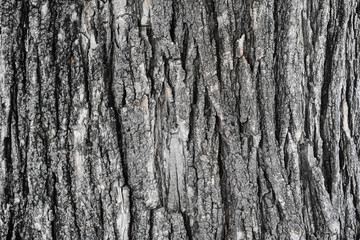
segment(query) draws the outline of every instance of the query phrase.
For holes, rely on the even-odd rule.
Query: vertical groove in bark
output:
[[[111,37],[110,38],[111,44],[110,51],[109,64],[110,68],[109,71],[108,94],[109,105],[114,112],[116,121],[116,127],[118,147],[119,149],[121,161],[122,174],[124,181],[124,186],[128,187],[128,196],[130,200],[129,205],[130,209],[129,211],[130,215],[129,217],[128,238],[131,239],[132,228],[133,224],[132,209],[132,192],[131,188],[129,184],[129,177],[128,173],[129,169],[128,167],[127,160],[125,157],[126,153],[124,147],[125,143],[123,137],[123,131],[121,114],[118,109],[115,103],[113,90],[114,66],[115,68],[114,61],[114,53],[116,46],[117,48],[115,36],[114,30],[115,32],[117,28],[114,25],[114,9],[113,11],[114,6],[112,1],[110,0],[109,4],[110,8],[109,9],[111,17],[110,24]],[[126,95],[124,92],[124,96],[122,102],[122,104],[124,107]]]
[[[217,164],[218,162],[219,173],[220,185],[222,202],[224,210],[225,215],[224,224],[225,222],[224,229],[223,238],[228,240],[229,224],[229,212],[230,210],[228,204],[228,196],[229,192],[227,190],[227,182],[225,164],[223,158],[224,160],[224,154],[222,149],[223,145],[222,138],[220,131],[221,125],[219,117],[216,117],[216,130],[214,131],[218,132],[218,138],[219,144],[218,155]]]
[[[327,29],[328,31],[326,43],[325,57],[324,68],[324,79],[321,90],[321,97],[320,114],[321,116],[320,121],[320,125],[323,126],[320,130],[323,138],[325,138],[326,134],[324,127],[325,123],[325,118],[327,113],[327,109],[329,102],[329,88],[331,83],[332,69],[333,46],[334,42],[334,37],[330,30],[333,27],[331,21],[328,24]],[[329,149],[330,147],[325,140],[322,151],[323,163],[325,182],[325,186],[330,195],[331,193],[331,175],[332,177],[331,170],[331,158]],[[331,12],[330,17],[331,19]]]

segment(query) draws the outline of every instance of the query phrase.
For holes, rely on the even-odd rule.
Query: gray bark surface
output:
[[[360,139],[359,42],[360,26],[360,2],[356,0],[282,0],[85,0],[0,0],[0,239],[310,239],[360,239],[360,168],[359,163]]]

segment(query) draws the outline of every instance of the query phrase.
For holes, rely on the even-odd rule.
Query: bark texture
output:
[[[360,239],[360,233],[360,127],[359,53],[360,45],[360,0],[46,0],[0,0],[0,57],[0,239],[295,239]]]

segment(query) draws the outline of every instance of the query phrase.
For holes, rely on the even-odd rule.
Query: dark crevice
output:
[[[109,83],[106,83],[108,88],[108,99],[110,107],[113,109],[115,115],[116,123],[116,128],[118,141],[118,145],[122,162],[123,168],[123,172],[124,184],[128,186],[129,186],[128,176],[127,172],[127,164],[125,159],[125,155],[123,143],[122,124],[121,114],[119,112],[115,102],[115,97],[113,91],[114,73],[113,68],[114,70],[114,54],[115,48],[114,44],[112,44],[110,52],[109,63],[109,67],[106,74],[109,79]],[[114,43],[115,41],[115,37],[113,32],[112,30],[111,38],[111,42]],[[111,12],[113,11],[111,6]],[[111,26],[111,29],[113,29],[113,26]]]
[[[320,133],[323,140],[323,171],[325,183],[325,186],[331,197],[331,193],[332,171],[331,164],[331,156],[330,141],[331,136],[327,136],[329,132],[328,125],[325,125],[325,120],[330,120],[327,115],[327,112],[329,107],[329,90],[332,78],[332,60],[335,43],[335,38],[330,30],[332,28],[330,21],[327,27],[328,33],[326,43],[325,60],[324,67],[323,82],[321,90],[320,118]]]
[[[21,67],[22,77],[22,90],[24,94],[25,94],[27,90],[26,85],[27,78],[26,73],[27,75],[27,69],[26,65],[27,61],[27,49],[26,45],[27,37],[29,26],[29,0],[23,0],[22,3],[20,11],[20,19],[18,31],[18,36],[19,46],[21,49],[20,53],[19,51],[20,56],[19,61]]]
[[[312,119],[310,119],[310,107],[312,103],[308,100],[310,96],[310,94],[307,94],[306,99],[305,111],[304,128],[304,134],[306,139],[309,139],[312,134],[311,131],[311,123]],[[308,80],[308,85],[307,89],[310,89],[310,84]],[[314,156],[316,156],[315,153]],[[314,147],[315,149],[315,146]]]
[[[260,77],[261,69],[261,64],[262,63],[258,62],[258,67],[256,73],[255,82],[256,80],[256,104],[258,105],[259,111],[259,117],[258,122],[259,120],[259,126],[261,133],[261,139],[259,143],[259,147],[261,148],[263,147],[265,138],[264,133],[266,130],[264,125],[263,114],[260,114],[268,110],[264,109],[262,97],[263,97],[261,82],[261,75]]]
[[[10,106],[9,113],[7,121],[7,137],[5,137],[3,141],[4,150],[5,166],[6,172],[4,192],[5,200],[6,203],[10,203],[11,199],[13,196],[12,186],[13,180],[13,172],[14,168],[12,160],[12,153],[11,155],[12,149],[12,124],[13,114],[16,118],[17,106],[17,98],[18,86],[16,80],[16,65],[14,56],[13,54],[12,65],[12,69],[13,73],[12,80],[12,84],[10,87]]]
[[[22,240],[25,238],[21,236],[20,231],[18,228],[15,233],[15,240]],[[30,238],[34,239],[32,237],[32,233],[30,233]]]
[[[205,1],[207,13],[209,17],[209,23],[211,31],[210,40],[215,42],[216,59],[216,63],[217,77],[220,84],[222,83],[221,62],[221,39],[219,35],[218,23],[217,18],[217,13],[216,9],[215,2],[214,0],[207,0]]]
[[[5,200],[6,203],[9,203],[13,195],[12,187],[13,173],[13,167],[11,153],[12,144],[11,143],[11,129],[9,125],[8,127],[8,137],[5,137],[3,143],[4,149],[5,167],[6,171],[5,186],[4,192]],[[9,118],[10,126],[11,122],[11,114],[9,114]]]
[[[183,36],[183,41],[181,46],[181,61],[182,67],[186,74],[187,71],[186,70],[187,52],[188,50],[189,32],[188,27],[186,23],[184,23],[183,26],[184,31]],[[198,49],[197,52],[198,54]]]
[[[160,194],[159,198],[162,206],[166,205],[164,201],[163,193],[162,188],[163,184],[162,180],[163,180],[160,161],[162,160],[162,151],[159,151],[159,149],[162,149],[162,140],[161,142],[162,136],[161,123],[162,119],[161,100],[159,99],[156,104],[155,109],[155,113],[154,134],[154,146],[158,146],[155,150],[154,158],[155,174],[154,172],[157,185],[158,191]]]
[[[285,218],[285,216],[279,202],[277,202],[276,205],[276,207],[278,214],[280,222],[282,222]]]
[[[11,204],[11,201],[13,197],[13,186],[12,188],[13,180],[13,173],[14,167],[12,161],[12,153],[11,155],[12,147],[12,141],[11,143],[12,135],[12,131],[11,131],[13,112],[16,117],[17,105],[16,107],[17,101],[17,94],[18,88],[17,90],[16,75],[16,69],[15,60],[13,54],[12,65],[13,75],[12,84],[10,88],[10,97],[11,97],[9,114],[8,119],[8,128],[7,137],[4,138],[4,151],[5,165],[6,173],[5,180],[4,195],[4,199],[7,204]],[[11,207],[9,213],[8,227],[7,231],[6,240],[12,240],[13,236],[14,226],[14,220],[15,222],[14,215],[15,215],[14,211]]]
[[[84,84],[85,96],[87,104],[88,110],[88,119],[91,119],[92,107],[91,103],[90,84],[91,79],[90,78],[90,70],[89,59],[88,55],[90,50],[90,39],[84,49],[81,44],[80,50],[81,54],[83,75]],[[92,29],[95,33],[95,26],[92,19]],[[89,142],[89,137],[90,131],[87,131],[87,139]],[[73,54],[70,54],[70,59],[68,60],[72,61],[73,58]],[[80,12],[81,16],[82,12]],[[79,24],[83,24],[85,23],[81,23]]]
[[[200,64],[198,52],[198,48],[197,50],[197,54],[193,62],[194,70],[194,76],[192,94],[192,101],[190,113],[189,122],[189,131],[187,143],[187,147],[190,151],[190,144],[192,139],[193,139],[195,131],[194,132],[196,120],[196,113],[198,98],[198,83],[200,75],[199,70],[200,72]]]
[[[189,240],[192,240],[193,238],[192,233],[192,229],[190,223],[190,219],[188,215],[187,215],[185,211],[182,211],[181,213],[185,227],[186,234]]]
[[[21,130],[20,129],[18,109],[18,98],[20,95],[20,99],[26,95],[27,90],[28,90],[26,86],[27,82],[27,42],[28,38],[27,38],[29,26],[29,12],[30,12],[28,0],[21,1],[20,14],[19,25],[17,31],[17,48],[14,52],[13,65],[13,69],[14,73],[13,78],[13,85],[11,88],[12,93],[11,96],[11,102],[12,110],[10,110],[15,121],[15,137],[17,146],[21,146],[20,141]],[[22,173],[20,178],[22,182],[22,194],[25,200],[28,193],[26,173],[25,175],[23,170],[21,168],[20,172]],[[23,159],[23,152],[27,152],[20,149],[19,153],[18,158],[21,165],[26,171],[27,159]],[[20,82],[16,79],[21,79],[22,88],[20,90],[18,85]]]
[[[54,70],[54,96],[55,102],[56,124],[56,129],[58,132],[60,128],[59,111],[59,99],[61,84],[60,86],[61,81],[59,76],[60,68],[58,63],[57,65],[57,56],[58,52],[57,47],[58,35],[57,26],[56,21],[57,23],[57,9],[56,2],[54,1],[49,1],[50,17],[49,31],[52,31],[52,41],[51,46],[52,62]]]
[[[154,96],[156,92],[155,89],[155,80],[153,74],[154,74],[154,70],[156,66],[156,62],[155,58],[156,52],[156,39],[155,39],[153,31],[151,27],[147,27],[146,29],[146,33],[148,37],[148,40],[150,44],[151,50],[151,56],[149,60],[148,68],[146,69],[146,73],[147,77],[151,80],[151,89],[150,93],[153,97]]]
[[[92,31],[93,29],[95,42],[97,45],[99,42],[99,38],[98,29],[97,29],[95,21],[96,17],[96,12],[95,10],[92,17],[91,15],[90,23]],[[96,8],[99,9],[99,8],[100,7]]]
[[[265,215],[263,211],[264,208],[262,198],[262,192],[263,192],[261,187],[260,172],[258,174],[257,181],[258,189],[257,193],[258,197],[258,207],[260,215],[260,224],[259,224],[261,228],[260,235],[260,239],[264,239],[262,237],[262,234],[266,232],[265,220],[264,215]],[[260,161],[259,159],[259,155],[258,153],[256,157],[258,162]]]
[[[211,124],[210,120],[212,116],[212,112],[211,102],[208,90],[206,89],[205,88],[204,105],[204,116],[206,116],[206,120],[207,124],[209,130],[210,129],[212,122]],[[208,140],[207,137],[207,133],[205,136],[206,140]]]
[[[172,225],[171,223],[170,228],[169,240],[172,240],[172,236],[174,235],[173,223]]]
[[[273,64],[274,73],[275,93],[275,106],[279,106],[275,109],[274,118],[275,116],[275,137],[279,145],[280,143],[281,145],[281,125],[282,127],[281,120],[281,104],[282,89],[279,87],[283,84],[280,83],[280,75],[278,67],[279,65],[279,59],[277,55],[279,53],[281,54],[282,49],[282,45],[279,46],[278,41],[279,43],[280,37],[280,33],[279,21],[282,21],[281,16],[279,12],[280,10],[280,4],[276,1],[274,1],[273,13],[274,19],[274,41]]]
[[[306,22],[311,21],[306,18],[308,18],[307,14],[309,14],[304,11],[302,13],[302,21],[303,25],[301,29],[303,35],[304,45],[304,53],[303,57],[304,71],[305,76],[304,77],[306,82],[304,87],[305,91],[305,105],[304,110],[305,114],[304,125],[304,135],[306,139],[308,139],[312,136],[311,130],[310,107],[312,104],[310,100],[309,99],[311,95],[308,91],[311,91],[311,86],[314,81],[314,77],[312,73],[313,71],[313,67],[312,63],[310,59],[312,48],[314,47],[309,31],[308,33],[308,28]],[[308,63],[306,59],[309,57],[309,61]],[[309,24],[310,26],[311,28],[311,24]]]
[[[123,93],[121,101],[121,105],[124,106],[126,105],[126,101],[127,93],[125,83],[123,85]]]
[[[84,76],[84,85],[86,96],[85,94],[88,107],[88,116],[90,120],[91,118],[91,107],[90,94],[90,90],[89,71],[89,67],[88,56],[87,51],[85,54],[82,50],[82,58],[84,62],[83,66]]]
[[[151,209],[149,211],[149,239],[154,239],[153,233],[154,229],[153,231],[154,222],[153,224],[154,218],[154,211],[155,210]]]
[[[37,90],[38,98],[38,110],[37,115],[38,113],[40,117],[39,120],[39,125],[42,125],[43,123],[42,119],[43,119],[42,99],[43,96],[41,95],[43,94],[42,87],[41,70],[41,65],[38,50],[36,47],[36,79],[38,86],[38,92]],[[42,137],[43,139],[43,136],[39,136]]]
[[[8,222],[8,229],[6,237],[6,240],[12,240],[13,238],[14,222],[14,210],[12,209],[9,210],[10,214]]]
[[[171,89],[173,98],[175,98],[175,87],[172,82],[170,74],[170,67],[169,60],[171,59],[166,58],[163,54],[163,58],[164,68],[164,73],[166,81]]]
[[[347,139],[345,138],[344,133],[343,135],[340,139],[339,144],[339,169],[342,174],[342,177],[346,177],[346,171],[345,167],[347,166],[347,161],[346,163],[347,157],[346,150],[346,146],[351,145],[350,143],[347,143]],[[348,181],[342,181],[342,183],[347,185]],[[346,189],[345,185],[344,187],[344,191]]]
[[[104,83],[107,87],[107,92],[109,105],[111,109],[113,109],[115,117],[116,123],[116,128],[118,147],[120,154],[122,170],[122,174],[124,185],[128,187],[129,191],[129,207],[130,219],[129,221],[128,236],[130,240],[132,235],[133,217],[132,211],[133,209],[133,205],[132,192],[131,187],[129,181],[129,170],[126,158],[125,147],[125,143],[123,138],[123,134],[122,117],[116,105],[114,93],[113,89],[114,75],[114,67],[115,65],[114,60],[116,44],[114,23],[115,19],[113,13],[114,12],[112,0],[109,0],[109,10],[111,14],[110,26],[111,32],[111,44],[110,55],[108,61],[108,66],[106,74],[108,79],[109,79],[108,83]]]
[[[287,148],[286,146],[283,150],[284,152],[284,165],[285,169],[289,174],[291,170],[291,169],[287,168],[289,167],[289,163],[291,160],[290,155],[291,157],[291,153],[289,153]],[[289,134],[287,134],[284,145],[287,146],[289,146],[290,141],[289,136]],[[290,181],[290,178],[289,179]]]
[[[176,12],[178,11],[178,7],[175,0],[173,0],[172,3],[172,16],[170,26],[170,36],[173,43],[175,43],[176,39]]]
[[[221,196],[223,204],[223,208],[225,216],[224,229],[223,235],[222,239],[228,239],[228,236],[230,224],[229,207],[228,200],[227,181],[225,164],[224,160],[225,158],[223,150],[223,143],[221,131],[221,122],[220,118],[216,115],[215,133],[216,131],[218,133],[218,137],[219,145],[217,161],[219,170],[219,176],[220,184]]]
[[[346,120],[348,123],[351,134],[355,133],[354,132],[354,126],[353,121],[350,120],[353,119],[353,112],[350,110],[353,109],[353,103],[351,98],[352,92],[352,91],[350,90],[355,89],[352,83],[351,70],[351,64],[349,60],[348,61],[349,56],[347,56],[347,60],[345,61],[346,71],[347,75],[346,73],[345,97],[345,101],[348,107],[348,115]],[[356,71],[354,71],[354,76],[356,79]]]
[[[164,179],[167,181],[164,181],[164,190],[165,194],[164,198],[164,202],[167,203],[169,202],[169,198],[170,188],[169,183],[171,182],[170,175],[170,174],[167,175],[167,179],[165,174],[164,172]],[[168,208],[168,203],[167,205],[166,203],[165,208],[168,212],[169,209]]]
[[[47,109],[43,109],[43,103],[42,99],[45,98],[47,93],[43,91],[41,71],[41,63],[39,55],[39,50],[37,45],[36,47],[36,78],[38,89],[37,93],[38,95],[37,115],[39,116],[38,121],[39,127],[39,131],[36,132],[38,137],[41,141],[43,149],[40,150],[43,157],[46,168],[47,173],[45,179],[46,177],[45,183],[45,187],[47,191],[47,196],[51,196],[50,190],[51,188],[51,181],[48,179],[51,177],[49,173],[51,170],[51,164],[50,159],[48,155],[49,151],[49,142],[46,133],[47,132],[46,119],[44,119],[44,111]],[[23,190],[26,196],[29,191],[27,180],[27,159],[23,159],[25,163],[23,167],[24,168],[23,173],[24,178],[23,183]]]
[[[105,225],[104,208],[103,210],[104,205],[103,204],[101,195],[100,194],[99,201],[99,215],[100,215],[99,217],[101,229],[101,234],[100,233],[99,239],[101,235],[101,238],[103,238],[104,237]]]
[[[57,209],[58,201],[57,197],[56,180],[56,176],[54,172],[52,175],[53,186],[52,193],[52,202],[51,206],[52,206],[53,219],[51,222],[51,231],[52,239],[55,240],[57,239],[57,234],[58,230],[56,226],[57,220]]]
[[[237,92],[235,95],[235,110],[237,118],[236,122],[237,122],[240,135],[246,134],[246,127],[248,122],[249,116],[248,116],[246,121],[244,122],[241,121],[242,115],[242,109],[241,105],[242,101],[241,96],[241,87],[242,89],[241,85],[237,90]],[[235,71],[235,79],[241,83],[241,79],[240,66],[240,61],[235,61],[236,67],[233,69],[237,69],[237,71]]]
[[[351,179],[353,180],[350,183],[350,192],[352,196],[357,196],[359,193],[357,189],[359,189],[356,186],[356,182],[354,182],[358,180]],[[360,213],[358,207],[357,208],[358,201],[356,197],[354,197],[352,198],[353,206],[355,206],[356,221],[357,220],[359,223],[360,219]],[[359,233],[360,235],[360,232]]]

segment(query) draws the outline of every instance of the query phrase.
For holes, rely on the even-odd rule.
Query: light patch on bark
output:
[[[78,20],[78,15],[75,8],[76,7],[74,4],[70,6],[70,9],[73,11],[71,15],[71,21],[74,22]]]
[[[41,15],[44,20],[44,18],[47,14],[48,16],[49,11],[48,4],[48,2],[44,2],[46,3],[42,5],[41,8]]]
[[[238,57],[242,57],[244,53],[243,51],[244,51],[245,34],[243,34],[240,39],[237,40],[237,51]]]
[[[129,203],[129,189],[126,187],[119,187],[117,183],[115,189],[115,190],[117,194],[116,203],[119,207],[117,212],[116,221],[116,227],[120,234],[120,239],[129,239],[128,233],[128,229],[130,220]]]
[[[86,128],[84,122],[87,117],[87,109],[83,108],[81,110],[80,108],[77,124],[74,128],[73,135],[74,133],[74,145],[75,151],[73,156],[75,164],[75,175],[76,177],[80,182],[83,178],[84,172],[84,168],[83,164],[84,160],[84,157],[80,148],[83,146],[84,141],[86,134]],[[82,98],[80,94],[80,99]]]
[[[297,232],[295,231],[291,231],[290,234],[290,239],[293,240],[297,240],[301,239],[301,235]]]
[[[142,103],[141,101],[141,106],[143,109],[147,109],[148,107],[148,97],[145,95],[143,98]]]
[[[126,12],[125,8],[127,3],[127,1],[125,0],[114,0],[112,1],[113,7],[113,12],[115,17],[118,18],[123,16]]]
[[[169,148],[170,149],[165,151],[166,160],[168,167],[170,181],[169,192],[169,197],[168,208],[170,209],[177,210],[178,206],[179,201],[180,197],[184,192],[184,188],[182,179],[184,174],[184,166],[183,145],[179,138],[178,133],[171,136]]]
[[[34,223],[34,228],[39,231],[41,231],[41,224],[37,222]]]
[[[120,47],[125,46],[126,44],[126,33],[127,29],[126,18],[126,0],[113,0],[112,3],[114,18],[114,25],[112,30],[115,34],[115,40]]]
[[[169,85],[167,85],[169,84],[165,82],[165,88],[166,94],[168,98],[169,103],[170,102],[173,102],[174,100],[173,98],[173,94],[171,89]]]
[[[220,27],[222,27],[224,24],[225,23],[229,22],[228,21],[228,11],[224,11],[222,14],[217,17],[218,25]]]
[[[343,130],[348,138],[352,137],[351,136],[351,134],[348,122],[348,106],[346,102],[347,101],[343,101],[342,107],[343,113],[343,122],[342,126]]]
[[[143,5],[143,9],[141,21],[141,25],[144,26],[148,25],[150,21],[150,5],[148,0],[144,0]]]
[[[60,28],[58,33],[57,38],[62,41],[63,40],[65,39],[65,34],[62,28]]]
[[[239,231],[238,230],[236,239],[239,240],[245,239],[245,233],[243,231]]]
[[[90,41],[90,49],[94,49],[98,46],[97,45],[95,37],[95,33],[91,22],[95,20],[92,19],[95,17],[95,13],[94,9],[96,8],[95,3],[96,2],[90,2],[85,4],[84,10],[82,16],[82,21],[81,30],[83,34],[86,37],[82,37],[82,41],[83,47],[86,50],[88,41]],[[88,55],[91,56],[91,50]]]
[[[251,9],[250,10],[250,16],[252,17],[253,21],[253,28],[256,29],[257,29],[258,25],[258,21],[257,21],[259,13],[258,8],[253,8]]]

